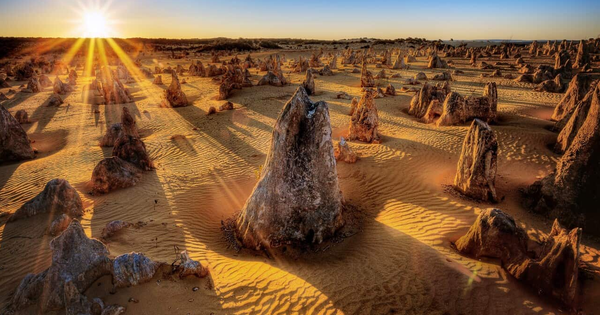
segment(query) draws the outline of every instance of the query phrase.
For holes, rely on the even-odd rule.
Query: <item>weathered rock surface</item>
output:
[[[64,103],[64,102],[60,95],[56,93],[53,93],[49,98],[46,106],[51,107],[57,107]]]
[[[171,83],[168,89],[164,91],[164,96],[167,103],[172,107],[183,107],[189,105],[186,94],[182,91],[180,82],[176,73],[172,71],[172,78]]]
[[[33,93],[38,93],[44,90],[40,82],[38,77],[34,76],[29,79],[27,86],[27,90],[31,91]]]
[[[600,214],[597,210],[597,206],[600,201],[600,153],[598,149],[600,145],[600,92],[598,86],[592,96],[588,113],[583,123],[562,157],[557,164],[556,170],[541,180],[536,182],[525,191],[526,198],[525,203],[536,212],[545,214],[552,218],[558,218],[561,223],[570,227],[576,226],[583,227],[596,227],[600,222]],[[590,228],[588,233],[599,234],[598,229]]]
[[[154,169],[153,164],[147,152],[144,142],[140,139],[134,136],[130,135],[122,134],[117,140],[114,145],[112,155],[118,157],[135,165],[143,170],[150,170]]]
[[[554,148],[556,152],[563,153],[568,149],[588,115],[593,100],[600,91],[597,83],[595,87],[588,91],[585,97],[576,105],[575,109],[566,123],[558,135],[557,142]]]
[[[260,179],[237,219],[235,230],[236,237],[247,248],[264,248],[275,247],[285,244],[308,244],[319,243],[331,237],[343,225],[342,212],[343,199],[339,187],[332,141],[328,108],[325,102],[312,103],[303,87],[299,87],[291,99],[287,102],[274,127],[272,142]]]
[[[47,232],[51,235],[56,236],[63,232],[69,226],[73,219],[68,215],[64,213],[59,216],[53,220]]]
[[[207,276],[209,272],[207,268],[203,267],[199,262],[194,260],[190,258],[187,250],[183,250],[179,255],[180,260],[179,264],[176,269],[178,270],[179,278],[182,279],[188,276],[194,276],[200,278]]]
[[[158,75],[154,78],[153,83],[155,85],[164,85],[163,81],[162,80],[162,75]]]
[[[453,92],[449,94],[444,100],[441,110],[441,114],[437,120],[436,124],[440,126],[455,125],[464,123],[472,119],[476,118],[486,122],[491,122],[496,118],[497,112],[497,91],[496,84],[492,82],[488,82],[486,86],[482,97],[477,97],[469,96],[464,98],[457,93]]]
[[[363,94],[354,111],[353,111],[349,129],[349,133],[348,137],[351,141],[357,139],[364,142],[377,143],[381,140],[378,131],[379,119],[376,105],[374,100],[377,95],[377,91],[369,88],[363,89]]]
[[[313,70],[309,68],[306,72],[306,75],[305,79],[302,84],[308,95],[314,95],[316,91]]]
[[[439,102],[443,102],[449,92],[450,94],[450,88],[449,83],[445,82],[441,85],[437,85],[433,86],[426,83],[423,86],[420,91],[415,94],[411,100],[409,110],[409,114],[413,115],[418,118],[423,118],[427,112],[430,105],[433,100],[438,100]]]
[[[26,159],[30,159],[34,157],[34,153],[32,149],[26,133],[21,126],[18,120],[13,117],[3,106],[0,106],[0,162],[25,160]]]
[[[56,214],[65,213],[72,217],[78,217],[83,215],[83,207],[81,199],[77,191],[64,179],[53,179],[47,183],[43,191],[41,192],[35,197],[25,203],[11,216],[10,221],[30,217],[40,213],[51,213]]]
[[[566,93],[561,100],[556,106],[552,116],[552,120],[556,121],[556,129],[562,129],[567,122],[581,100],[582,100],[592,87],[592,78],[584,74],[577,74],[571,81],[568,86]]]
[[[495,188],[495,180],[497,169],[497,156],[498,146],[497,139],[495,134],[488,124],[476,118],[472,123],[465,138],[457,167],[457,171],[453,186],[462,193],[468,196],[479,200],[496,202],[498,200]]]
[[[52,264],[48,269],[36,275],[30,273],[24,278],[12,299],[11,307],[18,309],[38,302],[42,312],[62,309],[65,305],[65,283],[71,282],[78,292],[83,292],[97,279],[104,275],[109,275],[111,271],[111,262],[108,256],[109,252],[101,242],[87,237],[80,223],[75,219],[62,234],[50,242],[50,247],[52,251]]]
[[[131,227],[133,224],[120,220],[113,220],[106,224],[101,233],[101,239],[105,240],[111,237],[122,230],[122,229]]]
[[[73,91],[73,87],[72,87],[68,84],[62,82],[58,76],[56,76],[53,86],[53,92],[56,94],[65,94]]]
[[[358,160],[357,156],[349,146],[346,140],[342,137],[341,137],[337,147],[334,152],[335,157],[337,161],[342,161],[348,163],[354,163]]]
[[[30,122],[28,117],[28,113],[25,110],[21,109],[16,112],[14,118],[21,124],[25,124]]]
[[[361,75],[361,87],[374,87],[375,85],[375,80],[372,73],[367,69],[367,63],[363,60]]]
[[[105,158],[98,163],[92,173],[91,181],[93,185],[93,193],[107,193],[111,191],[136,185],[141,177],[141,170],[134,165],[116,156]]]
[[[486,257],[499,259],[503,268],[517,279],[535,288],[539,294],[552,296],[569,307],[575,307],[575,301],[578,290],[578,269],[580,257],[579,250],[581,234],[581,229],[577,228],[569,231],[561,227],[559,223],[555,221],[550,234],[543,238],[541,244],[537,244],[528,237],[524,229],[519,226],[511,216],[497,209],[488,209],[481,212],[469,231],[455,243],[457,250],[462,253],[477,258]]]
[[[152,279],[159,268],[163,263],[153,261],[141,253],[131,252],[133,253],[125,254],[116,257],[112,263],[112,267],[113,285],[117,288],[128,287],[144,283],[149,281]]]
[[[99,145],[103,147],[112,147],[118,138],[122,130],[121,123],[116,123],[109,126],[111,127],[107,129],[105,134],[101,140],[100,139]]]

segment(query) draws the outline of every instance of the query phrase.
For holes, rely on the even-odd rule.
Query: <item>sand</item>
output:
[[[443,127],[425,124],[406,114],[412,93],[377,99],[382,144],[349,143],[361,159],[355,164],[337,164],[341,188],[347,202],[361,210],[366,216],[360,232],[323,252],[296,257],[270,257],[247,251],[237,253],[229,247],[220,230],[221,222],[240,210],[257,181],[257,172],[264,161],[277,115],[306,74],[289,74],[292,84],[285,87],[257,86],[234,91],[230,99],[236,109],[206,116],[209,106],[219,107],[224,101],[214,101],[218,86],[209,78],[182,76],[188,82],[182,86],[193,106],[174,109],[160,107],[162,91],[170,85],[170,75],[163,74],[164,87],[152,85],[152,78],[126,85],[133,94],[135,103],[126,105],[137,120],[140,133],[158,169],[144,173],[142,180],[134,187],[99,196],[90,195],[89,179],[97,162],[110,155],[112,148],[101,148],[96,144],[108,126],[120,120],[121,105],[95,106],[81,103],[81,86],[91,78],[79,78],[76,90],[65,97],[61,107],[44,107],[52,88],[38,94],[18,93],[2,103],[11,113],[24,108],[34,123],[22,125],[40,153],[33,161],[0,165],[0,209],[10,214],[43,189],[46,182],[58,177],[67,179],[81,194],[86,212],[81,222],[90,237],[100,237],[101,230],[111,219],[146,223],[144,227],[127,229],[107,243],[112,256],[137,250],[156,260],[172,263],[177,249],[187,249],[192,257],[210,268],[210,276],[203,279],[170,280],[158,278],[142,285],[110,293],[110,278],[99,279],[85,294],[128,307],[127,314],[273,314],[304,313],[335,314],[563,314],[560,306],[510,277],[493,261],[479,261],[460,256],[451,247],[451,242],[466,232],[481,210],[495,206],[514,216],[534,238],[550,230],[552,221],[529,213],[520,205],[518,189],[527,186],[551,171],[559,157],[547,148],[558,135],[545,129],[552,124],[548,119],[561,94],[532,92],[533,85],[500,78],[479,78],[480,70],[471,67],[465,58],[445,58],[454,60],[456,68],[466,71],[450,84],[453,90],[465,95],[481,95],[486,81],[498,82],[499,122],[493,126],[499,141],[497,189],[501,203],[494,205],[467,200],[447,188],[453,181],[460,150],[468,125]],[[9,223],[6,215],[0,218],[0,305],[5,305],[25,274],[42,271],[50,265],[48,225],[51,217],[44,215]],[[315,78],[317,93],[311,99],[328,101],[335,141],[348,132],[350,100],[334,99],[338,90],[360,97],[360,75],[334,70],[336,76]],[[584,238],[581,255],[590,276],[583,281],[581,307],[587,314],[599,314],[600,242]],[[407,70],[390,70],[388,74],[400,72],[403,78],[380,80],[384,88],[390,81],[398,90],[405,79],[423,70],[429,77],[442,71],[425,69],[426,61],[422,56]],[[187,69],[191,60],[170,60],[159,54],[143,58],[144,65],[154,70],[154,59],[166,66],[181,64]],[[288,57],[310,56],[311,51],[279,51]],[[550,57],[534,58],[533,63],[553,63]],[[254,84],[264,73],[251,69]],[[256,53],[253,57],[265,57],[269,53]],[[15,89],[22,82],[11,82]],[[380,70],[369,64],[371,72]],[[503,73],[517,73],[503,69]]]

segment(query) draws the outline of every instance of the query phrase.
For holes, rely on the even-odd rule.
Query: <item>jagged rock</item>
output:
[[[112,267],[113,285],[117,288],[133,286],[150,281],[163,263],[153,261],[145,256],[141,253],[132,252],[132,253],[120,255],[113,260]]]
[[[351,102],[349,115],[352,116],[356,110],[356,109],[358,105],[358,99],[355,97],[353,97]]]
[[[379,98],[384,98],[385,96],[385,92],[380,88],[382,87],[377,87],[376,90],[377,93],[375,97],[376,99]]]
[[[390,83],[386,88],[386,89],[384,93],[387,95],[394,96],[396,95],[396,91],[394,86]]]
[[[154,168],[153,164],[148,155],[145,144],[142,140],[135,136],[122,133],[119,137],[115,143],[113,148],[112,155],[118,157],[135,165],[143,170],[151,170]]]
[[[393,66],[392,69],[406,69],[407,67],[406,63],[405,62],[404,58],[401,53],[397,57],[396,61],[395,61]]]
[[[564,153],[568,148],[577,134],[581,126],[584,122],[589,112],[590,107],[595,93],[598,93],[598,84],[599,83],[595,82],[591,84],[597,87],[596,88],[592,87],[583,99],[577,104],[575,109],[571,116],[565,125],[560,132],[557,139],[557,143],[555,146],[555,151],[560,153]]]
[[[316,91],[315,86],[313,71],[312,69],[308,69],[306,72],[306,76],[304,82],[303,80],[302,86],[306,91],[308,95],[314,95]]]
[[[465,138],[457,168],[457,173],[454,182],[454,187],[459,191],[468,196],[479,200],[496,202],[498,200],[495,188],[495,180],[497,168],[497,158],[498,144],[495,134],[488,124],[478,119],[474,119]]]
[[[20,125],[18,120],[13,117],[3,106],[0,106],[0,162],[25,160],[26,159],[30,159],[34,157],[34,153],[32,149],[26,133]]]
[[[341,137],[337,147],[334,152],[335,157],[337,161],[342,161],[348,163],[355,163],[358,159],[357,155],[352,151],[347,142],[343,137]]]
[[[433,86],[426,83],[423,86],[420,91],[415,94],[411,100],[409,110],[409,114],[413,115],[418,118],[424,117],[428,109],[430,104],[433,100],[437,100],[441,102],[445,99],[447,94],[450,92],[450,88],[446,81],[443,85],[439,86]]]
[[[101,140],[100,139],[99,145],[103,147],[113,147],[120,134],[122,130],[121,123],[116,123],[109,126],[111,127],[107,129],[105,134]]]
[[[594,227],[600,225],[600,217],[597,210],[597,206],[600,196],[600,153],[597,149],[600,145],[600,89],[597,85],[592,95],[587,116],[560,160],[557,164],[556,170],[541,180],[536,182],[525,191],[526,198],[525,203],[536,212],[545,214],[552,218],[557,218],[566,226]],[[598,230],[591,228],[590,233],[598,234]]]
[[[353,110],[348,136],[351,141],[357,139],[364,142],[375,143],[379,143],[380,139],[378,132],[378,128],[379,120],[376,106],[374,100],[377,95],[377,91],[369,88],[363,89],[363,94],[354,111]]]
[[[552,80],[546,80],[540,83],[534,90],[540,92],[562,93],[564,86],[562,82],[562,76],[563,75],[559,74]]]
[[[577,228],[567,232],[556,220],[549,235],[543,237],[541,243],[537,244],[528,237],[524,229],[519,226],[511,216],[497,209],[488,209],[481,212],[469,231],[455,243],[457,250],[462,253],[477,258],[487,257],[499,259],[503,268],[517,279],[528,284],[537,290],[539,294],[552,296],[569,307],[574,307],[575,301],[578,291],[578,280],[580,255],[579,250],[581,234],[581,229]]]
[[[343,225],[342,212],[343,198],[339,188],[331,134],[331,129],[328,108],[325,102],[312,103],[303,87],[299,87],[291,99],[287,102],[274,127],[272,142],[260,179],[237,219],[235,225],[235,235],[243,245],[250,248],[275,247],[285,244],[306,244],[319,243],[331,237]]]
[[[128,162],[116,156],[105,158],[97,164],[93,171],[91,181],[93,185],[93,193],[107,193],[114,190],[133,186],[141,179],[141,170],[137,168],[134,164]]]
[[[73,88],[69,85],[62,82],[58,76],[56,76],[53,87],[53,92],[56,94],[65,94],[73,91]]]
[[[573,66],[576,68],[582,68],[586,65],[589,65],[590,61],[590,54],[587,45],[584,40],[581,40],[579,44],[576,56],[575,62]]]
[[[164,95],[166,100],[171,107],[181,107],[189,105],[187,98],[185,94],[182,90],[177,74],[174,72],[170,75],[172,75],[172,80],[169,88],[165,91]]]
[[[362,69],[361,74],[361,87],[374,87],[375,85],[375,80],[371,72],[367,69],[367,65],[365,61],[363,61]]]
[[[39,80],[39,78],[34,76],[35,77],[31,77],[28,82],[27,89],[31,91],[33,93],[38,93],[44,90]]]
[[[55,107],[59,106],[64,103],[64,102],[58,93],[53,93],[49,98],[46,106],[51,107]]]
[[[111,273],[111,262],[108,256],[109,252],[103,244],[97,240],[88,238],[78,220],[73,220],[66,230],[50,242],[50,248],[52,252],[52,263],[50,267],[37,275],[29,274],[23,279],[11,301],[11,308],[18,310],[28,305],[39,303],[42,312],[59,310],[65,307],[65,283],[70,281],[79,292],[83,292],[95,281],[100,277]]]
[[[90,314],[92,305],[86,296],[81,294],[72,280],[66,280],[63,288],[64,296],[65,314],[69,315]]]
[[[118,220],[114,220],[106,224],[101,233],[101,239],[105,240],[111,237],[123,229],[131,227],[133,224],[125,222],[125,221]]]
[[[28,117],[28,113],[25,110],[21,109],[16,112],[14,118],[21,124],[25,124],[30,122]]]
[[[485,85],[483,96],[479,97],[468,96],[464,98],[457,93],[453,92],[448,94],[439,108],[433,108],[434,101],[438,101],[439,98],[431,101],[429,108],[425,115],[425,121],[429,123],[434,122],[437,118],[436,125],[441,126],[454,125],[461,124],[475,118],[488,122],[495,120],[497,113],[497,88],[495,82],[489,82]]]
[[[76,85],[76,81],[78,77],[78,76],[74,69],[71,69],[69,73],[68,78],[69,85],[74,86]]]
[[[189,253],[186,249],[179,254],[180,258],[180,263],[177,267],[177,271],[179,272],[179,278],[182,279],[188,276],[194,276],[200,278],[202,278],[208,275],[208,269],[202,266],[199,262],[195,261],[189,257]]]
[[[556,129],[562,129],[569,119],[579,103],[586,95],[592,87],[592,78],[589,76],[581,74],[577,74],[571,81],[564,96],[556,106],[552,116],[552,120],[556,121]]]
[[[329,65],[325,65],[319,72],[320,75],[323,76],[333,76],[334,74]]]
[[[257,84],[258,85],[260,86],[265,85],[279,86],[283,86],[284,84],[276,74],[270,71],[268,71],[266,75],[261,78]]]
[[[386,75],[385,69],[382,69],[381,71],[376,74],[374,78],[377,79],[386,79],[387,77],[387,73]]]
[[[153,83],[155,85],[164,85],[163,81],[162,80],[162,75],[158,75],[154,78]]]
[[[83,207],[81,199],[76,190],[64,179],[53,179],[47,183],[43,191],[41,192],[35,197],[28,201],[22,206],[11,216],[10,221],[14,221],[20,219],[30,217],[40,213],[44,213],[48,212],[56,214],[61,213],[65,213],[72,217],[78,217],[83,215]]]
[[[73,219],[68,215],[64,213],[54,219],[48,231],[50,235],[51,235],[55,236],[60,234],[61,233],[69,226]]]
[[[427,68],[448,68],[448,64],[443,60],[436,54],[434,54],[430,59]]]
[[[232,110],[234,109],[234,107],[233,103],[232,103],[228,101],[229,102],[226,102],[219,107],[219,111]]]

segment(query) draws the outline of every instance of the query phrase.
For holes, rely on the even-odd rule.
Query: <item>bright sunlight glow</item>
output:
[[[83,20],[83,28],[85,37],[95,38],[104,37],[108,37],[108,32],[109,30],[107,26],[107,21],[101,12],[94,11],[84,13]]]

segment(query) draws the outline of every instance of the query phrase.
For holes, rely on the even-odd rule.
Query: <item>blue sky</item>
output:
[[[169,1],[147,0],[126,0],[110,1],[88,0],[0,0],[0,36],[47,36],[54,37],[81,36],[81,11],[107,6],[105,17],[111,21],[111,35],[122,37],[167,37],[171,38],[242,37],[282,37],[332,39],[364,37],[394,38],[411,36],[432,39],[575,39],[600,36],[600,0],[570,1],[523,1],[507,0],[491,2],[482,0],[478,1],[358,1],[354,0],[340,1],[281,1],[265,0],[259,1],[173,0]]]

